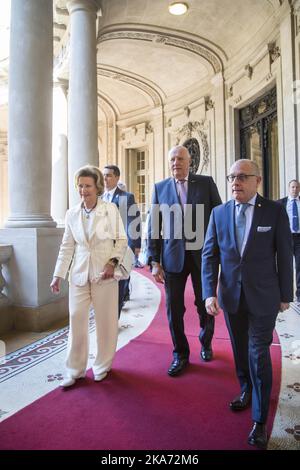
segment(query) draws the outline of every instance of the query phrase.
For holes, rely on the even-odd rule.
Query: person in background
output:
[[[117,185],[119,189],[126,192],[127,191],[126,184],[120,181],[119,180]]]
[[[296,277],[296,298],[298,303],[300,303],[300,226],[299,222],[300,208],[300,200],[299,196],[300,188],[300,183],[295,178],[289,182],[289,195],[282,199],[278,200],[285,208],[287,212],[289,218],[290,228],[292,234],[293,246],[293,251],[295,263]]]
[[[173,343],[173,360],[168,370],[168,374],[173,377],[182,373],[189,363],[190,348],[184,330],[184,316],[185,310],[184,295],[187,278],[191,275],[196,305],[201,327],[199,338],[201,345],[200,357],[204,361],[212,361],[213,353],[211,344],[214,331],[214,318],[207,314],[202,298],[201,277],[201,259],[203,238],[206,230],[211,210],[222,202],[215,184],[212,178],[208,176],[196,175],[189,173],[191,158],[187,149],[183,146],[175,146],[169,152],[169,165],[172,176],[154,185],[148,228],[148,256],[152,266],[152,273],[156,282],[165,284],[167,313],[170,331]],[[201,208],[203,210],[201,219]],[[197,240],[198,236],[202,240]]]
[[[103,380],[111,368],[117,344],[118,330],[118,305],[117,300],[118,284],[114,277],[114,270],[124,255],[127,247],[127,238],[119,212],[114,204],[105,202],[99,197],[103,192],[104,185],[103,176],[98,168],[89,165],[79,169],[75,175],[75,183],[81,199],[80,203],[66,212],[65,229],[56,264],[52,281],[50,286],[53,293],[60,292],[61,280],[66,278],[69,270],[69,306],[70,324],[66,365],[67,371],[67,376],[61,385],[66,388],[74,385],[78,379],[85,377],[88,359],[88,348],[89,307],[93,305],[95,318],[97,349],[96,357],[93,366],[94,380],[99,381]]]
[[[292,243],[287,214],[283,207],[276,202],[261,197],[257,192],[261,179],[258,166],[252,160],[240,159],[233,164],[227,177],[232,189],[232,200],[213,209],[208,227],[202,255],[202,289],[208,314],[214,317],[223,309],[232,345],[237,376],[240,384],[240,395],[228,404],[233,412],[240,412],[252,405],[253,427],[248,437],[248,443],[261,448],[266,448],[267,444],[266,424],[269,408],[272,383],[272,368],[270,350],[276,318],[279,311],[284,311],[289,308],[289,303],[292,299]]]
[[[141,222],[140,213],[133,194],[123,190],[118,187],[120,176],[120,171],[117,165],[106,165],[103,170],[105,191],[102,197],[105,200],[113,203],[118,207],[126,230],[128,240],[128,244],[137,259],[139,255],[141,247]],[[119,318],[125,301],[129,300],[130,292],[129,288],[130,284],[130,278],[128,279],[119,281]]]

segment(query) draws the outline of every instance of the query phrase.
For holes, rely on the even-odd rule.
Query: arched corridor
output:
[[[300,116],[299,112],[300,54],[300,0],[186,0],[186,13],[179,17],[170,13],[171,0],[0,0],[0,346],[8,346],[8,364],[0,363],[0,426],[12,430],[20,416],[30,417],[31,411],[48,396],[58,406],[68,317],[68,286],[65,282],[59,295],[54,295],[49,288],[63,232],[66,211],[78,201],[73,179],[74,173],[81,165],[92,164],[102,169],[108,164],[118,165],[121,171],[120,179],[134,195],[140,209],[145,229],[154,184],[170,176],[167,152],[177,144],[188,146],[192,156],[191,173],[212,177],[224,202],[231,198],[231,189],[226,180],[231,165],[242,156],[257,163],[263,177],[258,191],[264,196],[276,200],[287,195],[290,180],[300,178]],[[116,371],[106,383],[109,387],[115,383],[127,389],[129,399],[136,379],[139,385],[137,391],[142,394],[155,385],[152,419],[158,404],[160,380],[166,393],[172,393],[172,382],[166,375],[171,347],[164,309],[160,303],[160,293],[146,271],[136,271],[133,277],[133,298],[122,313]],[[299,391],[300,307],[294,301],[287,313],[279,313],[272,351],[276,367],[269,449],[300,449],[300,395]],[[217,409],[226,416],[225,432],[235,417],[229,414],[227,403],[233,397],[235,380],[231,352],[222,350],[228,341],[222,319],[218,317],[218,333],[214,338],[217,354],[212,366],[215,382],[210,381],[210,364],[205,364],[205,378],[212,388]],[[190,389],[196,410],[193,430],[197,428],[196,418],[203,419],[213,434],[197,400],[197,387],[203,388],[194,320],[188,333],[194,348],[190,374],[196,378]],[[239,441],[239,422],[233,426],[235,448],[247,448],[247,435]],[[201,441],[192,442],[184,423],[180,423],[186,446],[201,446]],[[156,426],[160,431],[160,421],[153,419],[153,443],[157,443]],[[96,390],[88,379],[86,389],[92,392],[92,401],[97,399]],[[36,347],[39,351],[31,366],[26,368],[27,363]],[[138,408],[130,408],[133,417],[144,408],[137,399]],[[146,363],[139,363],[140,350],[145,347]],[[241,429],[248,430],[249,422],[241,416]],[[30,431],[23,448],[33,445]],[[142,445],[144,434],[136,432],[138,445]],[[165,443],[171,448],[172,435],[167,435]],[[122,415],[122,400],[114,403]],[[230,437],[222,445],[230,449]],[[126,361],[122,362],[122,351],[126,351]],[[123,415],[130,425],[130,413]],[[215,447],[209,438],[205,445]],[[123,448],[128,437],[124,431]],[[187,370],[187,388],[191,384]],[[57,423],[51,416],[54,431]],[[61,326],[53,332],[53,325]],[[193,305],[187,314],[192,315]]]

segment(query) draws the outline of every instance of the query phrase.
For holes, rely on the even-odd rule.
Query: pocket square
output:
[[[270,226],[258,226],[257,229],[258,232],[266,232],[270,231],[272,227]]]

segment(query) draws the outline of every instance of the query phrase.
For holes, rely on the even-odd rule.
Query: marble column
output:
[[[72,0],[67,2],[67,6],[70,14],[70,59],[69,92],[68,108],[69,112],[68,123],[68,136],[69,144],[68,161],[69,183],[69,198],[70,206],[72,206],[80,200],[74,188],[74,173],[80,167],[87,164],[99,166],[97,134],[98,130],[97,97],[96,36],[96,23],[98,6],[96,1],[92,0]]]
[[[225,110],[225,91],[223,74],[220,72],[214,76],[211,81],[214,87],[213,95],[214,107],[214,126],[216,138],[215,156],[214,169],[213,173],[215,176],[215,181],[218,187],[222,199],[225,200],[226,194],[226,176],[227,172],[226,151],[226,133]]]
[[[56,296],[50,291],[50,285],[64,229],[56,229],[56,224],[50,216],[52,151],[51,146],[52,136],[53,40],[53,2],[49,0],[13,0],[11,11],[9,89],[9,150],[8,154],[10,215],[7,220],[5,228],[0,230],[0,244],[8,244],[13,246],[13,254],[3,266],[2,270],[7,298],[11,302],[10,311],[0,310],[0,330],[8,325],[8,319],[15,329],[31,331],[43,331],[57,321],[68,317],[67,296],[67,283],[64,281],[60,294]]]
[[[278,99],[282,95],[282,114],[284,141],[284,155],[282,156],[285,166],[285,175],[286,183],[291,180],[298,177],[297,166],[298,155],[297,140],[297,106],[294,104],[292,95],[293,85],[296,78],[295,71],[294,43],[295,39],[294,22],[295,20],[293,10],[286,1],[280,8],[280,38],[281,60],[281,89],[278,93]]]
[[[50,215],[51,183],[51,140],[52,118],[53,16],[53,8],[52,1],[42,0],[13,0],[11,7],[10,57],[9,76],[9,115],[8,132],[9,154],[8,162],[9,184],[9,196],[10,214],[5,224],[6,227],[56,227],[55,223]]]
[[[59,226],[63,226],[67,209],[68,209],[68,150],[67,127],[67,83],[57,83],[54,89],[53,111],[54,115],[53,124],[53,141],[52,164],[52,180],[51,203],[51,214],[52,216]]]

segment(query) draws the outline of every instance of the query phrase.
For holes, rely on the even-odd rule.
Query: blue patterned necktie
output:
[[[293,215],[292,222],[292,226],[293,232],[296,232],[296,234],[299,230],[299,222],[298,209],[296,199],[293,200],[292,211],[292,217]]]
[[[249,206],[248,202],[243,204],[238,204],[236,208],[236,211],[238,208],[238,212],[236,218],[236,228],[235,226],[236,232],[236,238],[238,248],[240,255],[242,251],[242,247],[245,234],[246,224],[246,219],[245,212],[248,206]]]
[[[111,194],[108,192],[104,194],[103,199],[104,201],[109,202],[111,201]]]

